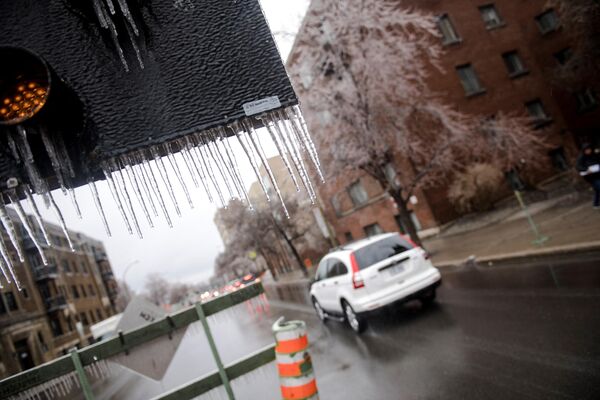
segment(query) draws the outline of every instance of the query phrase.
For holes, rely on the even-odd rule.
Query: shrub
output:
[[[485,211],[491,209],[492,207],[504,178],[501,171],[489,164],[481,163],[477,163],[469,166],[463,171],[456,174],[449,188],[448,197],[450,201],[459,212],[464,213],[475,211]]]

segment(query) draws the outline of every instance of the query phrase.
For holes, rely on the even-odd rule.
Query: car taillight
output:
[[[351,266],[353,274],[352,275],[352,280],[354,289],[357,289],[365,287],[364,281],[360,272],[359,271],[359,267],[354,253],[353,252],[350,256],[351,262]]]

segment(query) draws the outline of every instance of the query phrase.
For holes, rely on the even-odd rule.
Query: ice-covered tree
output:
[[[441,70],[439,62],[442,52],[435,16],[403,7],[402,1],[382,0],[313,0],[297,40],[296,48],[290,59],[292,76],[304,107],[306,118],[315,137],[328,174],[335,177],[349,170],[361,170],[376,179],[396,202],[401,220],[413,240],[420,242],[407,205],[415,190],[434,186],[446,181],[452,172],[463,168],[475,153],[477,158],[492,157],[505,168],[507,161],[501,154],[511,154],[511,160],[531,158],[539,149],[538,142],[528,124],[512,123],[510,138],[484,134],[485,119],[459,112],[443,102],[427,85],[430,71]],[[494,141],[509,146],[501,150],[488,148]],[[500,115],[498,127],[507,126],[507,116]],[[503,135],[504,129],[494,129],[495,135]],[[514,148],[512,139],[522,137]]]

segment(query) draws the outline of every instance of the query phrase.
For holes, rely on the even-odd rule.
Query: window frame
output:
[[[513,79],[528,74],[528,70],[522,58],[517,50],[513,50],[503,53],[502,57],[506,68],[508,72],[509,77]],[[511,68],[513,66],[517,64],[521,67],[513,71]],[[511,62],[516,60],[516,63]]]
[[[365,205],[366,204],[368,204],[370,199],[367,191],[362,184],[361,180],[357,180],[351,184],[347,187],[347,192],[349,196],[354,207],[355,208],[361,207]],[[360,202],[354,197],[353,192],[354,194],[353,189],[355,188],[360,188],[360,190],[364,193],[365,199],[363,202]]]
[[[442,36],[442,45],[449,45],[463,42],[462,41],[462,38],[456,29],[453,21],[448,13],[445,13],[437,17],[437,26]],[[450,28],[449,31],[452,32],[452,37],[446,36],[445,31],[441,28],[444,23]]]
[[[466,63],[455,67],[460,82],[464,90],[467,97],[471,97],[480,94],[487,92],[483,86],[475,69],[472,63]],[[476,83],[476,87],[470,90],[465,83],[469,82],[462,78],[467,78],[466,74],[461,73],[464,71],[470,71],[472,74],[472,78],[474,78],[474,82]]]
[[[505,23],[496,6],[495,3],[489,3],[478,7],[481,16],[484,24],[484,27],[488,30],[492,30],[501,27],[505,25]],[[485,15],[486,17],[485,10],[493,10],[496,18],[494,21],[490,20],[486,20]]]
[[[364,226],[363,229],[364,232],[367,237],[371,237],[385,233],[385,232],[381,226],[378,222],[374,222],[374,223]],[[370,234],[369,235],[368,229],[373,227],[374,229],[375,227],[378,228],[379,232],[378,233]]]
[[[536,23],[542,35],[546,35],[552,32],[557,31],[560,27],[560,20],[557,13],[555,9],[550,8],[537,15],[535,18]],[[544,28],[542,22],[547,15],[553,15],[554,19],[555,25],[549,28]]]

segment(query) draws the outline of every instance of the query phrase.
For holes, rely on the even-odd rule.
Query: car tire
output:
[[[319,303],[315,298],[312,298],[312,303],[318,318],[324,323],[328,320],[325,312]]]
[[[432,304],[435,301],[436,297],[436,289],[432,289],[429,291],[420,298],[421,302],[424,306],[428,306]]]
[[[361,315],[356,314],[351,306],[347,301],[343,300],[342,305],[343,310],[346,321],[351,328],[355,333],[359,334],[365,331],[367,327],[367,322],[365,318],[360,316]]]

